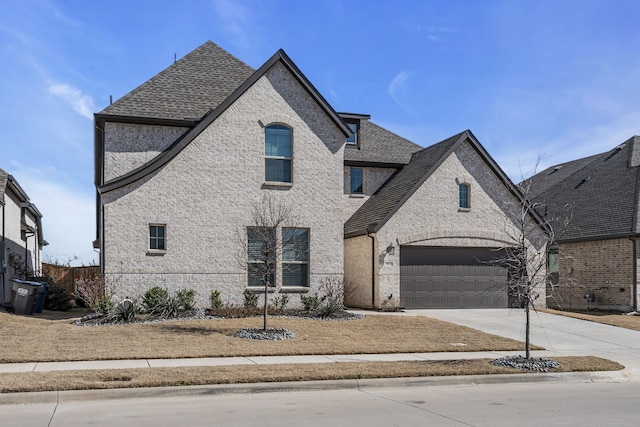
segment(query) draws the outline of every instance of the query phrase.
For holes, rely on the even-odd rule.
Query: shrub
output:
[[[192,310],[195,305],[195,299],[196,291],[192,289],[181,289],[176,293],[176,297],[180,303],[180,307],[185,310]]]
[[[307,313],[315,312],[319,307],[322,300],[316,295],[310,295],[308,296],[301,293],[300,297],[302,305],[303,303],[304,311]]]
[[[45,297],[45,303],[44,308],[55,311],[69,311],[73,306],[73,297],[67,290],[60,286],[55,284],[50,286]]]
[[[96,299],[93,309],[97,314],[101,314],[105,315],[112,311],[117,305],[110,296],[106,295],[103,297]]]
[[[98,303],[103,302],[107,296],[110,300],[113,295],[108,295],[106,283],[102,277],[98,276],[96,276],[89,278],[80,278],[75,281],[75,297],[92,310],[99,312],[96,306]]]
[[[244,295],[244,307],[251,308],[257,308],[258,302],[258,296],[256,293],[250,292],[245,292]]]
[[[222,307],[223,304],[219,290],[212,290],[210,296],[211,309],[212,308],[218,308]]]
[[[168,289],[156,286],[149,289],[144,294],[142,303],[147,312],[151,314],[158,314],[163,311],[164,311],[164,307],[168,305],[170,297],[169,296]]]
[[[120,322],[129,323],[134,321],[136,316],[141,310],[141,308],[137,302],[133,300],[129,299],[124,299],[124,300],[114,305],[114,306],[108,315],[113,319]]]
[[[344,309],[344,300],[345,286],[343,278],[340,276],[330,276],[322,279],[319,288],[320,293],[325,297],[322,298],[326,301],[326,305],[331,306],[336,312]]]
[[[273,298],[273,303],[276,309],[283,310],[285,310],[289,302],[289,296],[286,294],[281,294],[280,296],[276,297]]]
[[[343,308],[341,304],[337,304],[334,302],[327,301],[326,303],[322,305],[318,311],[319,315],[324,318],[327,318],[335,316],[338,312],[342,311]]]

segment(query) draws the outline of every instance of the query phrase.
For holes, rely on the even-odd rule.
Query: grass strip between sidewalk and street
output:
[[[418,377],[464,375],[532,373],[529,371],[489,365],[490,358],[469,360],[382,362],[347,362],[325,363],[229,366],[123,369],[13,373],[0,374],[0,393],[98,389],[129,388],[223,384],[296,381],[379,378]],[[562,367],[549,372],[609,371],[624,369],[619,363],[595,357],[585,356],[583,357],[560,357],[554,358]]]

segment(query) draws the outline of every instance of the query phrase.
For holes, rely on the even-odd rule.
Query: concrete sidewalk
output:
[[[497,358],[509,355],[524,354],[520,351],[506,351],[502,352],[452,352],[430,353],[400,353],[378,354],[326,355],[274,356],[231,357],[201,358],[155,359],[106,360],[90,361],[9,363],[0,364],[0,373],[39,372],[78,370],[93,370],[116,369],[180,367],[200,367],[244,365],[298,364],[321,363],[357,362],[373,362],[378,361],[389,362],[402,361],[461,360],[487,358]],[[550,357],[553,353],[546,351],[535,351],[531,354],[536,357]]]

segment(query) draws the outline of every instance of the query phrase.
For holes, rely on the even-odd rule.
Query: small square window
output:
[[[166,225],[160,224],[149,224],[149,250],[166,250]]]

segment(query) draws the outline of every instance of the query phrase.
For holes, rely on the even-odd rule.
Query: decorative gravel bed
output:
[[[492,360],[490,364],[497,366],[510,367],[514,368],[547,373],[549,369],[561,368],[560,363],[548,358],[531,358],[527,359],[523,356],[517,355],[519,356],[509,356]]]
[[[193,310],[186,312],[179,316],[170,318],[154,317],[149,315],[143,314],[137,316],[135,321],[128,323],[131,324],[154,323],[181,320],[193,320],[216,319],[228,318],[224,316],[217,316],[208,314],[208,311],[202,308],[198,308]],[[278,315],[269,315],[270,318],[297,318],[314,320],[333,321],[345,321],[361,319],[365,317],[363,314],[350,313],[346,311],[336,313],[336,315],[331,317],[326,317],[316,316],[302,311],[296,312],[289,309],[286,314]],[[74,321],[74,325],[81,326],[116,325],[128,324],[122,321],[117,321],[107,316],[92,313]],[[243,316],[246,317],[262,317],[260,316]],[[290,339],[291,337],[283,339]]]
[[[292,339],[296,336],[293,332],[286,329],[268,329],[266,330],[258,328],[248,328],[237,331],[234,335],[235,337],[247,339],[264,340],[276,341]]]

